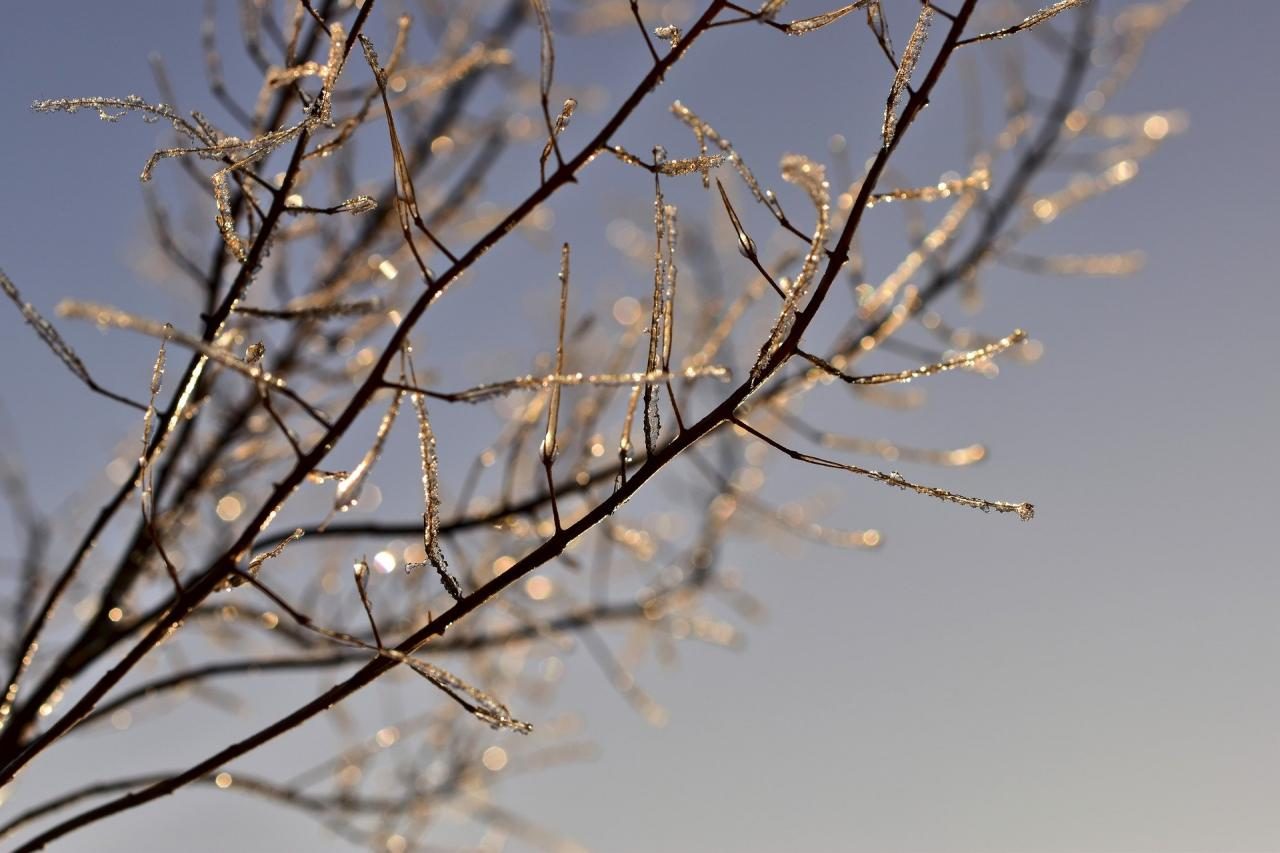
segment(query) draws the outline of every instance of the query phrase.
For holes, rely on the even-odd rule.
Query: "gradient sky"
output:
[[[1144,249],[1148,265],[1131,279],[1052,279],[999,270],[988,278],[983,331],[1027,327],[1047,348],[1036,367],[1008,367],[993,383],[969,376],[929,383],[930,407],[910,414],[857,411],[870,431],[926,446],[986,442],[992,460],[967,471],[913,472],[967,493],[1031,500],[1039,512],[1033,524],[977,513],[774,461],[780,480],[849,495],[849,525],[883,529],[886,548],[857,554],[812,547],[730,549],[728,556],[769,610],[740,653],[687,645],[675,669],[644,668],[641,682],[672,714],[665,729],[650,729],[577,653],[555,708],[582,710],[600,757],[503,785],[505,802],[595,849],[615,851],[1280,851],[1280,780],[1280,576],[1270,539],[1280,478],[1280,391],[1273,352],[1280,307],[1274,264],[1280,169],[1276,168],[1279,9],[1273,4],[1199,0],[1157,37],[1118,107],[1135,111],[1179,107],[1191,114],[1191,130],[1146,161],[1135,183],[1053,224],[1036,246],[1065,251]],[[198,71],[198,4],[45,2],[8,7],[0,63],[0,265],[41,309],[74,295],[181,318],[182,300],[136,275],[144,222],[136,174],[158,138],[153,126],[31,113],[34,98],[152,92],[146,54],[162,49],[187,108],[206,108]],[[769,164],[785,149],[820,154],[830,133],[844,132],[854,150],[873,154],[885,71],[860,28],[796,40],[763,31],[708,40],[684,60],[628,135],[635,151],[656,140],[689,141],[661,107],[672,99],[714,104],[718,127],[750,147],[749,163]],[[0,390],[7,450],[22,457],[43,505],[54,509],[107,460],[134,417],[84,392],[0,305]],[[305,819],[245,799],[191,791],[65,839],[61,851],[155,849],[145,839],[181,837],[183,850],[346,849]],[[645,58],[628,32],[622,42],[566,39],[560,47],[563,80],[622,88],[640,75]],[[153,356],[152,343],[72,326],[67,336],[109,387],[140,386]],[[954,122],[940,95],[899,161],[919,182],[956,150]],[[109,774],[116,735],[94,734],[81,747],[51,750],[34,786]],[[180,734],[205,711],[163,721],[144,761],[183,768],[209,751],[210,742],[185,745]],[[328,734],[318,723],[247,760],[245,766],[300,763]],[[620,212],[578,190],[555,209],[565,229]],[[231,735],[299,695],[263,689],[251,719],[215,722]],[[583,260],[602,274],[601,304],[641,281],[606,281],[607,256]],[[462,289],[456,316],[487,309],[483,286]],[[584,135],[601,120],[589,112],[574,120]],[[500,256],[479,277],[510,275]],[[322,684],[312,677],[294,683],[307,697]],[[826,7],[795,2],[797,17]]]

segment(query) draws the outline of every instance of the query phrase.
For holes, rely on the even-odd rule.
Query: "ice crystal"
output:
[[[814,232],[799,273],[787,291],[777,319],[753,366],[751,374],[752,381],[757,383],[763,379],[775,354],[792,327],[796,315],[817,270],[830,229],[830,195],[824,167],[801,155],[784,155],[780,167],[783,178],[805,190],[815,207],[816,217]]]
[[[295,529],[291,534],[279,542],[269,550],[252,558],[248,566],[247,573],[250,577],[257,577],[261,566],[267,561],[280,556],[287,546],[301,538],[304,534],[303,529]],[[237,574],[232,574],[222,581],[215,588],[215,592],[221,592],[236,588],[249,582],[244,576]]]
[[[724,153],[726,158],[739,174],[757,201],[772,207],[754,175],[734,149],[729,140],[719,135],[713,127],[703,120],[689,108],[678,100],[671,105],[671,112],[692,130],[699,147],[699,155],[706,158],[708,151],[708,142],[714,143]],[[703,171],[703,186],[709,188],[710,184],[709,171]]]
[[[672,25],[657,26],[653,31],[657,37],[667,41],[670,47],[674,48],[678,46],[683,34],[680,27]]]
[[[174,341],[237,373],[243,375],[267,388],[280,392],[296,402],[318,421],[325,422],[323,416],[290,388],[284,379],[255,364],[250,364],[225,347],[209,343],[188,333],[174,329],[170,324],[153,321],[110,307],[74,300],[65,300],[57,306],[58,315],[91,321],[101,326],[133,331],[156,338]],[[185,401],[180,401],[179,412],[185,407]]]
[[[138,403],[102,388],[92,378],[84,363],[51,323],[43,317],[31,303],[24,300],[16,286],[4,272],[0,269],[0,287],[8,298],[17,306],[26,322],[49,348],[78,379],[91,389],[108,397],[140,409],[147,408]]]
[[[908,86],[913,72],[918,61],[932,20],[933,8],[926,2],[920,12],[912,32],[904,49],[887,100],[882,130],[882,140],[885,147],[889,147],[894,139],[898,119],[897,112],[900,96]]]
[[[372,444],[355,468],[338,482],[335,495],[334,512],[345,512],[357,503],[364,483],[381,454],[388,436],[399,412],[404,392],[397,390],[387,410],[380,421]]]
[[[884,472],[830,460],[794,450],[783,445],[743,421],[735,418],[733,422],[750,434],[797,460],[823,467],[841,470],[860,475],[881,483],[941,500],[987,512],[1015,513],[1024,521],[1034,518],[1034,507],[1029,503],[1017,503],[965,496],[945,489],[916,483],[908,480],[896,471]]]
[[[593,374],[582,373],[527,375],[500,381],[485,383],[457,392],[432,392],[432,396],[452,402],[479,403],[520,391],[544,390],[553,386],[576,386],[621,387],[642,386],[647,383],[663,383],[675,378],[693,379],[705,377],[726,380],[731,376],[726,366],[701,364],[683,367],[677,371],[660,369],[650,372],[609,373]]]
[[[570,246],[566,242],[562,247],[560,270],[558,277],[560,286],[559,303],[559,315],[555,363],[555,376],[561,376],[564,371],[565,345],[565,333],[570,267]],[[544,464],[549,465],[555,457],[557,450],[557,435],[562,383],[555,382],[550,384],[550,396],[547,409],[547,425],[540,452]]]
[[[463,596],[460,584],[450,572],[440,544],[439,527],[440,523],[439,470],[435,436],[430,421],[424,393],[412,393],[410,397],[417,417],[419,446],[425,507],[423,515],[424,533],[424,548],[429,564],[434,568],[447,592],[456,600],[461,600]],[[411,564],[406,564],[406,571],[410,570]]]
[[[867,201],[868,208],[885,203],[908,200],[915,201],[930,202],[949,198],[964,191],[971,190],[986,191],[990,186],[990,171],[981,165],[966,177],[940,181],[935,185],[916,188],[900,188],[872,194]]]
[[[819,357],[806,353],[804,357],[826,372],[850,384],[859,385],[875,385],[892,383],[909,382],[914,379],[938,374],[959,368],[970,368],[1010,348],[1027,340],[1027,334],[1021,330],[1016,330],[1008,336],[982,347],[939,362],[924,365],[900,372],[853,376],[845,373]]]
[[[415,671],[460,702],[471,713],[495,729],[509,729],[525,735],[532,731],[532,726],[513,717],[506,705],[489,694],[467,683],[455,675],[431,663],[404,655],[404,662]]]
[[[1048,20],[1063,12],[1080,5],[1087,0],[1059,0],[1059,1],[1028,16],[1018,23],[1005,28],[964,39],[962,43],[966,44],[990,40],[1001,39],[1035,26]]]
[[[812,32],[833,22],[856,10],[864,8],[874,0],[855,0],[857,1],[835,10],[807,18],[793,21],[784,26],[784,31],[790,35],[802,35]]]

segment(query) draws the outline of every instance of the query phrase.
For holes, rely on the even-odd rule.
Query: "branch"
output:
[[[651,71],[592,142],[563,167],[430,286],[406,314],[370,375],[326,436],[283,481],[234,546],[194,582],[150,632],[41,737],[0,772],[0,785],[9,780],[31,757],[69,730],[91,710],[95,703],[226,575],[232,571],[237,553],[245,549],[291,491],[322,458],[328,446],[349,426],[370,396],[381,386],[381,378],[408,332],[444,288],[557,187],[565,183],[605,145],[614,132],[680,56],[723,8],[721,0],[714,0],[680,44]],[[797,316],[796,323],[758,379],[742,384],[702,419],[681,432],[598,505],[556,533],[507,570],[468,595],[400,643],[397,650],[409,655],[519,579],[562,553],[569,543],[602,521],[669,462],[729,419],[755,388],[791,356],[843,264],[866,203],[899,140],[923,108],[977,2],[965,0],[919,90],[907,101],[894,138],[877,154],[808,308]],[[25,849],[33,849],[88,824],[168,794],[217,767],[285,733],[375,680],[395,664],[380,655],[346,680],[257,733],[230,746],[175,777],[76,815],[33,839]]]

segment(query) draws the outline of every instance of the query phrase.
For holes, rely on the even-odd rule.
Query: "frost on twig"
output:
[[[925,377],[959,368],[970,368],[1028,339],[1023,330],[1016,330],[1009,335],[985,346],[942,361],[899,372],[856,376],[845,373],[824,359],[805,352],[798,353],[825,372],[853,385],[873,385],[908,382],[916,378]]]
[[[166,364],[166,348],[167,340],[162,340],[154,364],[149,386],[150,394],[143,420],[142,451],[138,459],[139,471],[138,479],[141,487],[141,505],[144,516],[150,516],[153,486],[149,462],[151,458],[150,449],[153,425],[156,414],[156,400],[161,388],[161,383]]]
[[[290,544],[303,537],[304,533],[303,529],[295,529],[291,534],[279,542],[269,550],[255,556],[250,561],[246,573],[236,573],[229,576],[219,583],[215,588],[216,592],[228,591],[250,582],[244,575],[247,574],[251,578],[256,578],[262,565],[267,561],[279,557]]]
[[[377,54],[371,41],[362,35],[359,39],[367,62],[373,74],[381,98],[392,151],[393,166],[396,188],[396,208],[402,235],[425,281],[430,282],[433,278],[429,268],[418,251],[411,231],[415,227],[438,249],[452,261],[457,262],[457,257],[445,247],[423,221],[419,208],[411,170],[398,135],[387,91],[387,72],[380,66]]]
[[[1058,0],[1060,1],[1039,10],[1014,25],[961,40],[956,44],[961,45],[1004,38],[1035,26],[1044,22],[1067,10],[1083,4],[1086,0]]]
[[[92,321],[98,325],[132,331],[163,340],[172,340],[204,356],[220,365],[281,393],[301,406],[317,421],[327,426],[327,419],[287,385],[284,379],[255,364],[240,358],[226,348],[208,343],[192,335],[175,329],[170,324],[153,321],[107,306],[74,300],[65,300],[57,306],[58,315]]]
[[[64,98],[38,100],[31,105],[36,112],[65,112],[72,115],[83,109],[95,110],[101,120],[113,123],[118,121],[130,112],[139,112],[145,122],[168,121],[179,134],[194,140],[208,140],[207,132],[181,116],[168,104],[150,104],[138,95],[130,95],[123,98],[99,97]]]
[[[322,81],[321,93],[303,119],[293,125],[271,131],[247,140],[218,134],[195,113],[194,124],[184,119],[166,104],[153,105],[136,96],[121,99],[101,98],[55,99],[36,102],[32,108],[42,112],[58,111],[72,113],[85,108],[96,109],[103,120],[115,121],[128,112],[140,112],[146,120],[168,120],[179,133],[197,143],[193,146],[168,148],[154,152],[145,165],[139,178],[148,182],[159,160],[189,155],[224,161],[226,165],[211,176],[216,212],[215,221],[226,245],[238,260],[244,261],[247,256],[246,245],[236,230],[230,199],[229,176],[259,161],[285,143],[330,120],[332,94],[345,57],[345,35],[341,24],[335,23],[331,29],[328,61],[315,69]]]
[[[530,0],[539,30],[540,38],[540,69],[539,80],[540,102],[548,138],[540,159],[540,170],[545,184],[545,166],[550,153],[554,151],[559,165],[565,165],[559,148],[558,136],[567,126],[577,103],[575,99],[569,98],[565,100],[558,118],[553,122],[551,115],[550,101],[556,59],[548,0]]]
[[[708,143],[714,143],[723,153],[725,158],[738,173],[757,201],[773,209],[771,202],[772,194],[761,189],[754,175],[736,151],[730,141],[717,133],[715,129],[680,101],[675,101],[671,107],[672,113],[692,130],[699,148],[699,157],[708,158]],[[709,170],[702,170],[704,187],[709,189],[710,183]]]
[[[420,675],[444,691],[473,715],[495,729],[509,729],[525,735],[532,731],[531,725],[513,717],[506,705],[489,694],[471,685],[449,672],[435,665],[414,657],[404,656],[403,661]]]
[[[790,35],[802,35],[807,34],[827,25],[843,17],[853,11],[864,8],[877,0],[856,0],[856,1],[833,11],[790,22],[784,26],[784,32]]]
[[[223,366],[254,380],[278,389],[284,389],[288,387],[284,379],[278,377],[253,363],[254,359],[243,360],[230,350],[207,343],[193,336],[175,329],[172,325],[143,318],[115,308],[77,300],[63,300],[57,307],[57,312],[60,316],[90,321],[102,327],[112,327],[136,332],[162,340],[173,340],[204,355]]]
[[[676,208],[665,203],[659,177],[655,174],[654,223],[655,227],[654,282],[649,328],[649,343],[646,364],[646,374],[654,375],[667,369],[674,308],[675,273],[674,250]],[[646,450],[650,454],[655,452],[661,431],[661,422],[657,385],[653,382],[646,382],[643,389],[643,428]],[[665,152],[655,148],[655,162],[662,162]]]
[[[100,386],[91,376],[87,368],[72,348],[64,340],[53,325],[42,316],[31,303],[24,300],[17,288],[6,274],[0,269],[0,287],[6,295],[20,310],[26,323],[31,326],[48,347],[78,379],[93,391],[116,401],[147,412],[150,408],[131,399],[110,391]]]
[[[765,207],[779,224],[802,239],[806,237],[788,219],[773,191],[762,188],[752,172],[730,142],[679,100],[672,104],[671,110],[676,117],[690,127],[700,148],[700,157],[707,158],[708,143],[714,143],[724,154],[723,159],[731,164],[748,188],[754,199]],[[710,168],[702,168],[703,187],[710,188]]]
[[[824,167],[801,155],[785,155],[781,163],[781,172],[784,179],[803,188],[814,205],[816,213],[815,226],[809,249],[804,258],[800,271],[787,291],[778,317],[752,368],[751,377],[753,382],[758,383],[763,379],[773,357],[793,325],[795,317],[817,270],[830,229],[830,195]]]
[[[140,508],[143,521],[177,592],[181,593],[183,587],[177,569],[162,543],[162,538],[156,522],[153,503],[154,495],[153,466],[162,450],[165,436],[161,437],[160,445],[153,452],[151,446],[153,424],[156,413],[156,400],[160,391],[166,360],[166,341],[162,340],[154,365],[149,386],[150,392],[146,411],[143,418],[142,449],[138,459],[138,472],[137,481],[140,491]]]
[[[665,306],[661,355],[661,370],[669,376],[671,356],[674,338],[675,311],[678,271],[676,256],[678,236],[678,209],[673,205],[665,205],[665,241],[666,245],[665,278],[663,300]]]
[[[364,483],[380,456],[388,436],[399,412],[404,392],[397,390],[387,410],[380,421],[372,444],[355,468],[339,481],[336,489],[334,507],[334,512],[346,512],[357,503]]]
[[[708,377],[727,381],[731,375],[726,366],[699,363],[676,370],[659,369],[652,372],[609,373],[593,374],[582,373],[527,375],[505,380],[480,384],[461,391],[443,392],[404,386],[404,390],[421,392],[432,398],[450,402],[479,403],[520,391],[535,391],[544,390],[555,385],[567,386],[623,387],[642,386],[647,383],[664,383],[676,378],[693,379]]]
[[[901,94],[909,85],[912,73],[919,59],[933,15],[933,7],[926,1],[920,12],[912,32],[904,49],[887,99],[882,130],[882,144],[887,148],[893,143],[898,119],[897,111]]]
[[[439,470],[435,436],[430,421],[424,393],[410,393],[411,401],[418,420],[418,433],[424,501],[423,526],[424,548],[428,563],[434,568],[448,594],[457,601],[463,600],[463,593],[459,582],[450,572],[440,544],[440,515]],[[404,354],[409,377],[416,384],[416,378],[407,350]],[[406,563],[406,571],[410,571],[415,564]]]
[[[345,646],[370,650],[379,656],[407,666],[439,688],[474,716],[496,729],[510,729],[523,734],[531,732],[532,726],[513,717],[506,705],[488,693],[473,686],[447,670],[398,649],[384,646],[372,610],[372,605],[367,589],[369,570],[367,562],[362,558],[352,565],[359,596],[370,623],[375,642],[371,644],[346,632],[326,628],[288,603],[283,597],[257,578],[257,571],[263,561],[279,555],[286,545],[302,536],[304,532],[299,529],[276,545],[272,550],[255,558],[248,571],[234,570],[234,575],[217,589],[224,589],[245,584],[251,584],[282,608],[300,627]]]
[[[554,377],[564,376],[565,338],[570,265],[570,246],[566,242],[562,247],[560,270],[558,276],[560,286],[558,320],[558,328],[555,360]],[[547,408],[547,425],[540,451],[544,463],[549,465],[556,455],[558,424],[562,383],[558,382],[550,382],[550,397]]]
[[[615,486],[619,486],[625,481],[627,464],[633,459],[632,453],[634,446],[632,439],[633,426],[642,391],[645,386],[637,385],[631,389],[620,433],[618,446],[619,460],[619,470]]]
[[[884,484],[956,504],[981,510],[985,512],[1015,513],[1024,521],[1034,518],[1034,507],[1029,503],[1015,503],[970,497],[936,487],[910,482],[896,472],[886,473],[853,465],[842,463],[794,450],[776,441],[735,416],[731,421],[743,430],[794,459],[819,466],[841,470],[860,475]]]
[[[359,107],[355,112],[336,122],[336,133],[304,155],[304,160],[327,157],[344,147],[353,135],[366,121],[374,103],[379,98],[380,90],[376,87],[364,95]],[[388,72],[398,68],[408,42],[408,38],[411,21],[409,15],[400,15],[396,21],[396,37],[386,66],[384,70]]]
[[[655,167],[661,175],[672,176],[678,176],[698,172],[705,175],[710,169],[719,167],[726,157],[722,155],[700,156],[692,158],[664,160]]]
[[[550,135],[541,153],[539,162],[541,182],[546,183],[546,166],[548,159],[554,148],[558,147],[558,138],[562,132],[568,128],[571,119],[577,106],[577,100],[571,97],[566,98],[558,115],[548,131]]]
[[[646,162],[619,145],[609,145],[604,147],[622,162],[639,167],[651,172],[667,176],[679,176],[696,172],[707,176],[710,169],[720,166],[727,158],[723,155],[701,155],[691,158],[664,158],[653,164]]]
[[[359,195],[345,200],[338,205],[331,209],[331,212],[343,212],[358,215],[376,210],[377,208],[377,201],[368,195]]]
[[[257,112],[264,114],[267,99],[272,90],[291,84],[306,77],[319,77],[321,81],[321,93],[315,106],[315,115],[318,123],[327,124],[331,119],[331,105],[334,88],[348,52],[345,28],[341,23],[336,22],[326,27],[329,37],[329,51],[325,62],[307,61],[300,64],[286,67],[275,67],[267,69]]]
[[[868,289],[859,299],[859,315],[868,318],[875,316],[889,305],[925,263],[935,258],[950,245],[961,227],[975,208],[978,197],[976,191],[969,191],[960,196],[938,223],[920,242],[920,247],[907,254],[890,275],[885,278],[878,287]]]
[[[325,627],[291,605],[278,593],[257,578],[257,571],[263,561],[279,555],[286,545],[302,536],[304,532],[299,529],[276,545],[272,550],[255,558],[248,571],[233,570],[234,574],[220,589],[245,584],[251,584],[278,605],[302,628],[345,646],[369,650],[384,658],[406,665],[439,688],[473,715],[496,729],[510,729],[526,735],[533,727],[513,717],[506,705],[488,693],[475,687],[444,669],[398,649],[384,646],[374,618],[367,588],[369,566],[363,558],[352,564],[358,592],[376,641],[372,644],[346,632]]]
[[[899,188],[871,194],[866,202],[868,208],[881,204],[899,201],[912,201],[929,202],[946,199],[968,190],[987,191],[990,187],[990,171],[984,166],[977,166],[969,175],[962,178],[944,179],[933,185],[914,188]]]
[[[657,26],[654,30],[654,35],[666,41],[671,48],[675,48],[678,46],[683,34],[680,27],[672,25]]]
[[[546,430],[540,448],[540,456],[545,473],[550,497],[555,529],[559,532],[562,528],[552,469],[554,460],[557,454],[557,442],[562,383],[551,383],[547,412]],[[570,275],[570,244],[564,243],[562,247],[560,268],[558,278],[560,286],[557,339],[554,370],[556,376],[563,375],[564,370],[567,303]]]

